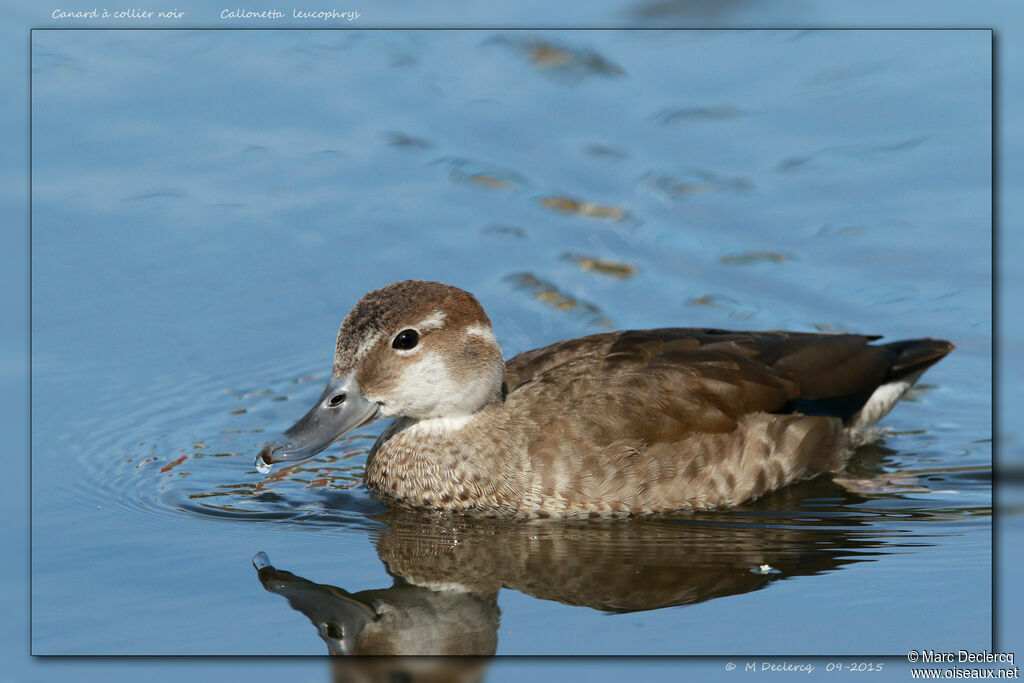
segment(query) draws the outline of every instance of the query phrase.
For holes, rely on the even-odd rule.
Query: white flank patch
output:
[[[923,373],[922,371],[897,381],[888,383],[878,387],[852,421],[851,430],[863,430],[873,425],[886,415],[906,392],[913,386]]]

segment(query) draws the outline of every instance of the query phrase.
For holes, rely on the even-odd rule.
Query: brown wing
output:
[[[659,384],[676,382],[675,390],[698,392],[698,397],[733,417],[756,411],[849,417],[856,413],[879,386],[923,370],[938,361],[954,347],[949,342],[925,339],[870,345],[878,336],[781,332],[734,332],[712,329],[671,328],[599,334],[563,342],[521,354],[508,361],[506,379],[510,393],[533,383],[541,383],[550,391],[555,383],[547,379],[556,367],[558,385],[570,384],[573,395],[584,389],[575,383],[638,383],[646,376],[656,377]]]
[[[923,369],[949,351],[949,343],[927,340],[872,346],[875,337],[772,332],[730,332],[708,329],[662,329],[603,334],[564,342],[515,357],[507,364],[508,407],[528,414],[526,422],[538,426],[528,445],[533,489],[542,507],[599,512],[615,509],[656,510],[734,504],[798,480],[841,467],[845,453],[841,419],[855,414],[879,385]]]

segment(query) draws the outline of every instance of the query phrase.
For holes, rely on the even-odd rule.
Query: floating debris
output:
[[[892,143],[838,145],[819,149],[809,154],[784,158],[776,167],[776,171],[781,173],[829,170],[852,163],[869,163],[888,156],[914,150],[928,140],[928,136],[920,136]]]
[[[481,234],[490,234],[520,238],[526,238],[526,232],[522,228],[515,226],[491,224],[480,229]]]
[[[840,227],[836,227],[829,224],[825,224],[817,231],[816,236],[850,236],[868,233],[869,229],[862,227],[856,226]]]
[[[775,172],[784,173],[796,172],[804,170],[808,170],[816,167],[810,165],[811,158],[803,155],[796,157],[788,157],[777,164]]]
[[[562,258],[575,263],[583,270],[613,277],[620,279],[625,279],[634,276],[637,271],[636,267],[628,263],[596,258],[580,254],[570,253],[565,253]]]
[[[547,207],[565,213],[573,213],[590,218],[610,219],[620,221],[626,218],[627,214],[623,209],[613,206],[596,204],[577,200],[566,196],[551,196],[540,199],[540,203]]]
[[[241,392],[238,396],[239,399],[245,399],[258,397],[270,395],[274,393],[272,389],[260,389],[242,393]]]
[[[744,320],[750,318],[756,313],[756,309],[743,310],[740,303],[736,300],[728,296],[716,294],[706,294],[700,296],[691,298],[686,301],[687,305],[691,306],[712,308],[727,311],[732,319]]]
[[[466,180],[468,182],[486,186],[495,189],[506,189],[510,187],[510,183],[495,176],[484,173],[477,173],[467,177]]]
[[[181,456],[181,457],[172,462],[160,469],[160,473],[164,473],[168,472],[175,467],[181,464],[188,459],[188,456]]]
[[[517,273],[504,278],[510,281],[518,288],[530,292],[534,298],[547,304],[559,310],[576,312],[592,324],[604,328],[610,328],[614,326],[612,321],[608,317],[604,316],[602,310],[596,305],[563,292],[554,284],[536,277],[530,273]]]
[[[718,308],[730,308],[735,305],[739,305],[737,301],[727,296],[714,294],[707,294],[692,298],[687,301],[687,304],[693,306],[702,306]]]
[[[670,199],[675,199],[700,193],[715,191],[736,192],[752,192],[756,186],[750,178],[743,176],[725,176],[712,171],[704,170],[694,170],[681,177],[677,177],[671,174],[652,170],[644,174],[640,180],[653,191]]]
[[[425,139],[411,136],[400,132],[389,132],[386,137],[389,145],[409,149],[428,149],[433,146],[431,142]]]
[[[182,199],[186,196],[183,191],[175,189],[160,189],[147,192],[142,192],[125,197],[123,201],[144,201],[158,199]]]
[[[624,69],[594,50],[585,48],[578,48],[542,39],[516,39],[505,37],[499,37],[488,41],[489,43],[509,46],[523,55],[531,66],[548,76],[564,80],[577,81],[589,76],[620,77],[626,74]]]
[[[667,125],[684,120],[695,120],[718,121],[733,119],[747,114],[747,111],[732,105],[720,105],[716,106],[699,106],[676,108],[664,108],[652,117],[662,124]]]
[[[644,183],[653,190],[670,198],[677,198],[681,196],[690,195],[711,191],[715,189],[710,183],[697,181],[684,181],[671,176],[652,173],[646,173],[643,178]]]
[[[446,157],[434,162],[447,165],[449,169],[449,176],[454,182],[497,190],[505,190],[529,185],[526,178],[521,174],[513,170],[490,165],[464,158]]]
[[[347,154],[339,150],[332,149],[328,149],[315,152],[310,155],[313,158],[318,160],[323,159],[333,161],[340,159],[344,159],[349,158]]]
[[[569,64],[573,61],[573,56],[568,50],[548,43],[536,43],[527,47],[527,50],[531,61],[535,66],[547,68]]]
[[[746,192],[752,191],[757,188],[755,184],[749,177],[743,176],[730,176],[724,175],[708,170],[696,170],[692,174],[702,181],[710,184],[720,190],[724,190]]]
[[[724,255],[720,257],[719,262],[722,265],[748,265],[761,262],[769,262],[780,264],[794,259],[789,256],[781,253],[768,251],[745,251],[736,253]]]
[[[604,145],[596,144],[588,146],[584,150],[585,153],[591,156],[614,159],[625,159],[631,156],[630,151],[620,148],[612,147]]]

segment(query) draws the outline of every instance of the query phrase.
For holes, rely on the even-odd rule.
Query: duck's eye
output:
[[[419,333],[413,329],[406,329],[397,334],[392,343],[392,348],[400,350],[408,350],[413,348],[418,344],[419,338]]]
[[[344,403],[347,397],[346,393],[340,393],[333,396],[329,399],[328,404],[331,407],[336,407]]]

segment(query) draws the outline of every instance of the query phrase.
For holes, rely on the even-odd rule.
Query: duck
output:
[[[952,342],[928,338],[878,343],[879,335],[769,331],[732,331],[708,328],[667,328],[605,332],[554,343],[505,360],[487,314],[472,293],[444,283],[406,280],[367,293],[344,318],[337,337],[331,377],[313,407],[289,429],[263,445],[255,460],[259,470],[312,457],[346,434],[381,418],[393,420],[371,447],[364,469],[364,485],[384,503],[468,515],[538,518],[612,517],[728,508],[765,495],[793,483],[842,470],[855,448],[877,436],[875,425],[931,366],[954,349]]]

